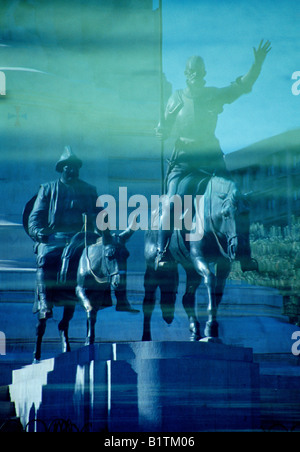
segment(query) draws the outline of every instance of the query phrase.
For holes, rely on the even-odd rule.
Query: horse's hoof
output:
[[[206,324],[204,332],[205,337],[219,338],[218,337],[218,322],[216,321],[207,321]]]
[[[190,338],[190,342],[199,342],[197,341],[201,340],[202,336],[201,338],[200,332],[199,334],[191,334]]]
[[[121,312],[126,312],[136,314],[140,312],[138,309],[133,308],[129,305],[120,305],[118,306],[117,304],[116,309],[116,311]]]
[[[40,363],[40,359],[34,358],[32,362],[32,364],[36,364]]]
[[[71,348],[68,339],[65,334],[64,330],[59,330],[60,338],[61,336],[62,346],[62,353],[70,352],[71,350]]]
[[[190,340],[191,342],[195,342],[200,340],[201,338],[200,329],[200,325],[198,321],[191,321],[190,324],[189,329],[191,333]]]
[[[206,342],[219,343],[223,343],[221,339],[217,337],[208,336],[208,337],[201,338],[199,341],[200,342]]]

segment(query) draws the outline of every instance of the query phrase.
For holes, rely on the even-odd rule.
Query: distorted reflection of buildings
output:
[[[294,129],[274,136],[255,143],[243,149],[226,155],[226,164],[228,169],[232,172],[240,187],[242,193],[249,193],[251,202],[251,222],[257,222],[261,223],[267,227],[274,225],[283,226],[291,226],[294,217],[300,217],[300,129]]]
[[[117,199],[119,186],[128,187],[128,197],[136,193],[142,193],[147,196],[160,191],[160,146],[154,134],[160,111],[160,44],[159,12],[152,0],[127,0],[122,2],[107,0],[99,2],[76,0],[71,4],[66,0],[48,2],[4,2],[0,4],[0,38],[2,53],[0,70],[6,75],[7,95],[1,97],[1,126],[0,161],[1,165],[0,262],[4,267],[35,266],[31,240],[26,235],[22,227],[22,211],[26,202],[37,192],[40,184],[58,178],[55,165],[65,145],[69,145],[84,162],[80,177],[96,187],[99,195],[109,193]],[[136,234],[132,249],[132,255],[142,256],[143,234]],[[170,85],[165,80],[165,96],[170,94]],[[12,240],[13,246],[7,247],[7,240]]]
[[[1,68],[6,75],[7,95],[1,98],[2,126],[0,147],[1,177],[0,247],[1,259],[5,267],[34,266],[35,262],[31,241],[25,234],[22,227],[22,211],[25,204],[36,192],[40,184],[57,177],[53,166],[68,143],[84,162],[81,177],[97,187],[98,195],[109,193],[118,201],[118,187],[127,187],[128,196],[141,193],[149,199],[151,194],[159,194],[161,185],[160,146],[154,134],[160,111],[160,89],[159,14],[152,0],[127,0],[123,2],[104,0],[92,8],[83,0],[77,0],[71,3],[64,0],[58,2],[3,2],[0,6],[2,28],[0,36],[2,47]],[[298,157],[299,129],[266,139],[247,148],[227,155],[227,165],[240,181],[242,192],[252,192],[251,220],[269,224],[275,223],[288,224],[300,208],[299,170]],[[143,262],[143,231],[138,231],[131,243],[132,266],[139,271]],[[164,79],[164,92],[166,99],[171,92],[171,85]],[[172,144],[166,145],[166,159],[171,152]],[[7,240],[14,244],[8,249]]]

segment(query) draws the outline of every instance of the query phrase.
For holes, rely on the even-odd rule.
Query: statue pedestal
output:
[[[104,343],[83,347],[76,351],[61,355],[14,371],[10,389],[11,401],[15,403],[16,413],[24,426],[33,419],[41,420],[48,425],[55,419],[61,418],[72,422],[80,429],[89,424],[90,431],[130,432],[254,431],[260,427],[259,396],[259,366],[252,361],[252,349],[207,342],[131,342],[129,343]],[[28,432],[37,429],[40,423],[31,422],[28,427]]]

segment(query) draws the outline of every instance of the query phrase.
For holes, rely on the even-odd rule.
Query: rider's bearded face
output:
[[[70,163],[68,163],[63,167],[62,174],[62,180],[67,183],[71,183],[78,179],[79,175],[79,169],[78,165]]]
[[[203,61],[201,57],[195,56],[193,56],[188,59],[186,66],[185,72],[187,85],[191,88],[200,88],[204,86],[206,82],[205,82],[204,78],[206,74],[205,66]]]

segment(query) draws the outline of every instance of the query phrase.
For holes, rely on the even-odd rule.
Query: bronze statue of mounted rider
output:
[[[92,343],[95,338],[95,323],[98,310],[112,305],[110,289],[113,288],[117,299],[116,310],[134,313],[138,311],[130,306],[126,292],[126,262],[129,255],[125,244],[134,231],[130,228],[119,234],[111,234],[109,230],[101,232],[96,229],[96,216],[99,211],[96,206],[97,196],[96,188],[79,178],[79,171],[83,163],[73,152],[70,146],[66,146],[55,167],[60,176],[57,180],[42,184],[37,194],[26,205],[23,214],[23,224],[28,235],[33,239],[36,256],[36,293],[33,311],[38,314],[37,339],[34,355],[35,360],[39,360],[41,355],[41,342],[45,331],[47,319],[52,317],[52,310],[55,305],[64,306],[63,317],[58,326],[62,341],[63,351],[69,351],[68,328],[74,313],[76,301],[80,301],[87,313],[87,336],[86,343]]]
[[[175,143],[165,179],[165,191],[169,198],[176,194],[180,196],[200,194],[204,194],[206,186],[212,175],[218,175],[230,179],[230,174],[227,172],[219,142],[215,135],[218,116],[223,110],[224,104],[230,104],[244,94],[249,93],[258,77],[267,54],[271,49],[270,42],[261,41],[257,49],[254,48],[254,62],[247,74],[239,77],[228,86],[221,88],[207,87],[205,79],[206,72],[203,59],[199,56],[192,56],[187,60],[185,72],[187,87],[182,89],[175,91],[168,100],[164,115],[156,129],[156,134],[159,139],[164,140],[169,137],[171,130],[175,127],[176,135]],[[243,271],[257,269],[257,264],[251,257],[249,242],[249,221],[245,212],[239,223],[239,241],[236,258],[240,260]],[[164,261],[169,240],[173,230],[165,230],[162,226],[165,220],[164,215],[169,215],[168,209],[162,209],[162,213],[158,237],[156,267]]]
[[[218,333],[217,311],[222,298],[226,280],[230,273],[231,263],[234,259],[240,260],[242,271],[258,270],[258,264],[251,256],[249,236],[249,208],[245,198],[239,191],[226,168],[221,148],[215,134],[218,116],[223,110],[224,105],[232,103],[242,95],[250,92],[259,75],[267,54],[271,49],[270,42],[261,41],[257,49],[254,48],[254,62],[247,74],[238,78],[230,85],[224,88],[206,87],[205,77],[206,73],[202,57],[194,56],[188,59],[185,71],[187,87],[172,94],[167,104],[164,115],[157,127],[156,134],[160,140],[166,140],[174,126],[176,133],[175,144],[165,179],[165,190],[168,207],[161,206],[157,230],[147,231],[145,247],[146,269],[144,279],[145,293],[143,307],[144,316],[143,341],[151,340],[151,318],[155,303],[156,289],[160,288],[160,303],[165,321],[170,324],[173,320],[178,284],[178,263],[182,266],[186,273],[186,288],[182,302],[189,320],[190,340],[219,340]],[[200,216],[201,232],[201,239],[194,241],[187,241],[184,231],[174,227],[174,204],[169,201],[175,196],[193,195],[196,204],[193,213],[193,224],[197,224],[197,220]],[[203,338],[196,312],[195,293],[202,280],[206,284],[208,299],[208,315]]]

